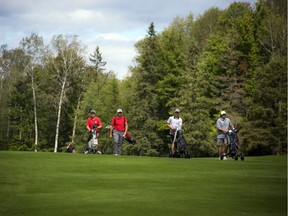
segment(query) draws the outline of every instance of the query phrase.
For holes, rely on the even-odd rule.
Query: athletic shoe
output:
[[[101,151],[97,151],[98,154],[102,154]]]
[[[85,154],[88,154],[89,152],[90,151],[85,151]]]
[[[227,157],[225,156],[224,155],[223,160],[227,160]]]
[[[118,156],[118,154],[115,154],[115,156]]]

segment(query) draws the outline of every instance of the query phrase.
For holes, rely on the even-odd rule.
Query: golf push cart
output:
[[[230,155],[234,160],[238,160],[239,157],[243,162],[244,160],[244,154],[240,152],[239,151],[240,145],[239,140],[237,134],[239,130],[233,129],[234,130],[229,130],[227,133],[227,138],[230,139],[230,143],[228,147],[229,153],[225,156]],[[225,155],[226,154],[222,154],[220,159],[223,160],[223,159]]]
[[[187,149],[186,146],[187,146],[185,138],[184,138],[182,130],[176,130],[173,141],[172,146],[174,143],[175,151],[173,155],[172,150],[172,149],[170,150],[169,157],[172,158],[181,158],[190,159],[190,153]]]
[[[93,124],[93,127],[89,134],[87,141],[88,146],[87,147],[87,148],[85,152],[85,154],[94,154],[98,153],[101,154],[101,152],[99,151],[97,151],[98,145],[97,135],[96,131],[97,125],[95,124]]]

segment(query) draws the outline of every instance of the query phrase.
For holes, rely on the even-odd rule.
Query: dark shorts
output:
[[[170,133],[170,144],[173,144],[174,136],[175,135],[171,135]]]
[[[70,153],[74,152],[72,151],[75,150],[75,147],[70,146],[70,147],[66,149],[66,152]]]
[[[180,129],[177,133],[175,141],[176,144],[178,138],[181,136],[183,136],[182,132]],[[170,134],[170,140],[171,144],[173,144],[174,138],[174,134]]]

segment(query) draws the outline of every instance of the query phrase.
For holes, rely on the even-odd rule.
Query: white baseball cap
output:
[[[226,115],[226,112],[225,111],[221,111],[221,115]]]
[[[118,109],[117,112],[118,113],[122,113],[122,109]]]
[[[175,112],[180,112],[180,110],[179,109],[175,109]]]
[[[89,112],[92,113],[96,114],[96,111],[93,109]]]

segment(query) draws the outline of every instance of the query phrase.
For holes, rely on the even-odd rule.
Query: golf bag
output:
[[[87,141],[87,145],[86,152],[84,153],[88,154],[90,153],[95,154],[97,151],[98,143],[97,136],[98,134],[96,132],[97,125],[95,124],[94,123],[92,131],[90,131]]]
[[[177,130],[174,135],[174,139],[173,141],[175,149],[175,151],[173,155],[171,149],[169,156],[171,158],[183,158],[190,159],[190,153],[187,149],[186,146],[187,146],[185,138],[184,138],[182,130]]]
[[[132,136],[131,135],[127,133],[124,138],[124,140],[125,140],[131,144],[133,145],[136,144],[136,140],[132,138]]]
[[[227,138],[230,140],[230,144],[228,146],[228,150],[229,150],[227,155],[230,155],[234,160],[238,160],[239,156],[242,161],[244,160],[244,154],[239,152],[240,144],[237,134],[239,130],[233,129],[234,130],[229,130],[227,134]],[[221,155],[221,160],[223,159],[224,155]]]

